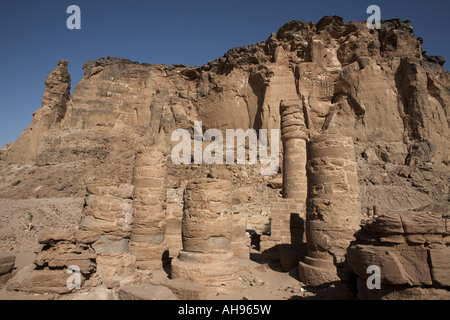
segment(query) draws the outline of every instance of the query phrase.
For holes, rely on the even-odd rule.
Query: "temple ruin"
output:
[[[211,299],[226,294],[235,299],[267,298],[270,293],[281,299],[313,298],[310,288],[334,291],[336,299],[450,298],[449,141],[448,113],[450,77],[436,58],[422,54],[422,41],[415,37],[410,23],[395,19],[383,22],[383,30],[368,30],[365,21],[346,23],[336,16],[323,18],[317,24],[291,20],[265,42],[230,50],[222,57],[199,67],[152,65],[108,57],[85,63],[83,78],[71,94],[67,61],[61,61],[47,79],[41,109],[34,114],[32,124],[17,141],[0,149],[0,204],[6,204],[1,223],[0,277],[6,293],[69,298],[92,292],[119,299]],[[263,153],[281,131],[282,151],[273,176],[261,173],[275,154],[271,148],[269,160]],[[182,153],[183,162],[171,161],[171,152],[180,141],[171,140],[174,131],[180,129],[190,152]],[[215,143],[227,136],[227,131],[248,133],[235,148],[233,139],[213,153]],[[379,266],[381,289],[375,292],[367,287],[369,267]],[[17,268],[13,253],[28,246],[32,261]],[[206,150],[221,162],[208,165],[200,155]],[[266,144],[263,138],[272,128],[278,134]],[[251,138],[259,143],[259,153],[250,152]],[[270,282],[260,278],[269,275]]]

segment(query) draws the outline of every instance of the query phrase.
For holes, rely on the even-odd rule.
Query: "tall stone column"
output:
[[[239,269],[239,261],[233,254],[231,248],[233,219],[232,214],[231,191],[233,185],[229,181],[209,179],[200,179],[187,184],[184,196],[184,208],[182,226],[183,249],[177,259],[172,260],[172,279],[180,278],[198,282],[204,285],[214,287],[229,284],[236,280]]]
[[[360,193],[356,165],[355,153],[352,138],[340,135],[325,134],[310,140],[308,150],[308,194],[306,227],[308,254],[304,261],[299,263],[299,275],[302,282],[308,285],[318,285],[339,280],[338,272],[343,270],[347,248],[354,239],[355,232],[359,229],[361,209]]]
[[[130,249],[135,254],[137,267],[146,270],[158,269],[162,267],[162,261],[168,258],[168,247],[165,240],[166,219],[165,215],[166,203],[166,174],[164,154],[155,147],[150,147],[139,150],[136,155],[133,182],[135,187],[134,206],[133,224],[130,239]]]
[[[281,139],[283,143],[283,185],[282,194],[284,199],[292,199],[288,200],[276,201],[272,203],[272,239],[276,240],[282,243],[300,244],[303,242],[304,228],[304,223],[306,215],[307,182],[306,169],[307,155],[306,146],[308,135],[308,131],[306,127],[302,107],[302,101],[281,101],[280,107],[281,121]],[[300,232],[293,232],[292,228],[294,224]]]
[[[303,113],[301,101],[282,101],[280,106],[281,120],[281,137],[283,144],[283,191],[282,189],[283,198],[287,198],[302,199],[306,204],[307,192],[307,185],[306,166],[307,158],[306,143],[308,139],[308,135]]]

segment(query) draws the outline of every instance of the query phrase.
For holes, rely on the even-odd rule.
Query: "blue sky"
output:
[[[0,147],[15,140],[31,122],[33,112],[40,108],[46,77],[56,66],[59,59],[68,59],[73,88],[82,78],[82,65],[86,61],[108,56],[125,58],[140,62],[167,64],[176,63],[199,66],[220,57],[229,49],[266,40],[272,32],[276,32],[285,23],[291,20],[297,20],[318,22],[324,15],[340,15],[347,21],[365,21],[369,16],[366,12],[367,7],[373,3],[381,7],[382,19],[399,18],[412,20],[416,35],[424,38],[424,49],[431,55],[442,55],[449,61],[445,68],[449,71],[450,61],[449,23],[450,1],[446,0],[411,1],[397,0],[341,0],[306,0],[226,0],[222,1],[210,0],[174,1],[106,0],[44,0],[38,1],[0,0]],[[73,4],[81,8],[81,30],[67,30],[66,21],[69,16],[66,12],[67,7]]]

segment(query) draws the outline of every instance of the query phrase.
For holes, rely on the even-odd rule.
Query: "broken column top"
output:
[[[306,126],[303,111],[302,102],[299,100],[282,100],[280,104],[281,124],[281,137],[282,141],[286,141],[292,139],[299,139],[308,140],[308,130]]]

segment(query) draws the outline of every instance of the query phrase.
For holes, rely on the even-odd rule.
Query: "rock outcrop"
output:
[[[349,247],[347,255],[349,264],[358,277],[358,298],[363,299],[386,299],[390,300],[405,299],[421,300],[448,299],[450,295],[446,288],[450,287],[450,275],[448,271],[448,265],[450,261],[450,242],[448,226],[449,220],[439,215],[423,212],[386,212],[365,222],[362,228],[357,234],[357,240]],[[380,288],[372,289],[367,286],[367,280],[372,274],[366,270],[371,266],[376,266],[380,268]]]
[[[320,285],[340,280],[339,273],[345,273],[345,259],[347,248],[354,237],[355,232],[359,229],[361,215],[360,193],[352,138],[339,135],[326,134],[311,139],[308,148],[308,199],[306,223],[306,229],[308,253],[304,261],[299,263],[299,275],[302,282],[308,285]]]

